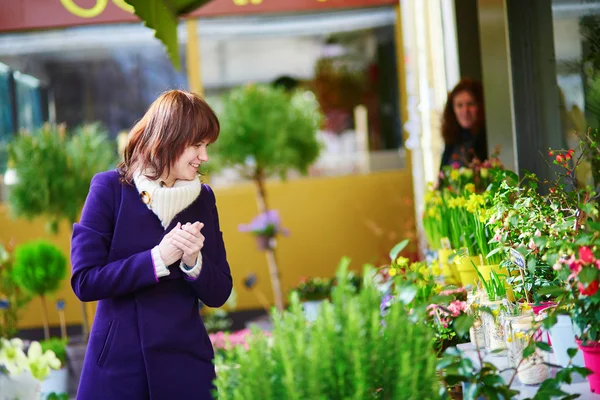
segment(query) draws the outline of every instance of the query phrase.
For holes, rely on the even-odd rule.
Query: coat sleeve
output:
[[[103,173],[95,176],[92,180],[89,193],[85,203],[79,223],[74,224],[71,245],[71,256],[72,270],[71,285],[78,298],[82,301],[95,301],[128,294],[157,283],[150,249],[133,255],[126,259],[115,261],[109,263],[108,259],[116,217],[116,184],[111,184],[110,177]]]
[[[221,307],[228,299],[232,291],[233,285],[230,269],[227,259],[222,233],[220,227],[215,197],[213,191],[205,184],[203,188],[210,196],[209,203],[212,208],[212,216],[214,224],[216,242],[212,244],[217,247],[211,254],[215,255],[213,258],[209,257],[206,252],[202,252],[202,266],[198,277],[195,279],[186,278],[186,280],[192,287],[199,299],[205,304],[210,307]]]

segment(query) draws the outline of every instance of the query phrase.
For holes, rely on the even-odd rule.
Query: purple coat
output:
[[[86,353],[77,399],[86,400],[132,400],[151,399],[162,400],[211,399],[212,381],[215,376],[212,346],[199,313],[198,299],[210,307],[219,307],[225,303],[232,291],[232,280],[220,229],[214,193],[208,185],[202,185],[201,194],[190,206],[177,215],[165,231],[157,216],[142,202],[135,186],[120,184],[118,171],[114,170],[97,174],[92,180],[89,193],[79,223],[74,225],[71,247],[72,272],[71,285],[78,298],[84,302],[99,301]],[[202,251],[202,268],[197,280],[189,280],[179,269],[178,262],[170,267],[170,275],[157,280],[150,252],[178,222],[184,223],[196,221],[204,222],[202,232],[206,239]]]

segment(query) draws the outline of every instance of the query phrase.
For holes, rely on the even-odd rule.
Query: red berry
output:
[[[564,162],[564,156],[560,154],[556,156],[556,160],[559,164],[560,163]]]
[[[568,152],[568,154],[572,155],[571,156],[576,152],[572,149],[569,149]]]
[[[549,156],[553,156],[554,154],[554,152],[553,151],[549,151],[548,154]]]
[[[566,157],[565,155],[566,160],[570,160],[572,158],[571,153],[567,153]]]
[[[555,189],[554,188],[550,188],[550,193],[555,193]]]

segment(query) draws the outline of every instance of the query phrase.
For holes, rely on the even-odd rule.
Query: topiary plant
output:
[[[281,88],[253,84],[234,89],[224,100],[224,110],[221,115],[222,127],[219,139],[215,145],[215,162],[222,167],[235,167],[241,176],[254,182],[257,189],[257,201],[260,214],[266,214],[270,209],[265,185],[266,179],[274,175],[284,178],[289,170],[296,170],[303,174],[307,173],[309,167],[318,157],[320,149],[316,134],[319,128],[321,117],[317,101],[311,92],[301,91],[287,92]],[[267,257],[276,306],[280,310],[284,309],[273,245],[269,245],[265,250]]]
[[[292,295],[290,312],[273,312],[274,328],[271,337],[255,332],[248,342],[248,349],[238,346],[215,359],[218,372],[216,382],[218,398],[224,400],[261,399],[437,399],[439,385],[435,370],[436,359],[431,345],[432,333],[426,324],[416,323],[400,301],[390,307],[385,315],[380,311],[381,295],[374,283],[375,270],[365,267],[362,290],[357,294],[347,272],[348,260],[344,260],[340,266],[336,285],[332,293],[332,303],[325,301],[314,323],[306,322],[297,294]]]
[[[64,278],[66,274],[66,259],[62,252],[54,245],[45,241],[34,241],[20,245],[15,248],[15,256],[12,274],[14,281],[24,290],[32,295],[36,295],[40,297],[42,304],[42,314],[43,318],[45,339],[48,340],[50,337],[49,333],[48,312],[45,297],[59,288],[60,283]]]
[[[109,139],[107,133],[97,124],[90,124],[79,127],[70,135],[64,127],[47,124],[31,135],[19,135],[9,146],[9,154],[10,162],[14,167],[18,182],[10,188],[8,201],[12,216],[30,219],[42,216],[50,220],[46,228],[52,233],[57,233],[60,220],[66,220],[70,227],[77,221],[87,195],[92,177],[97,173],[111,168],[117,161],[115,146]],[[89,331],[86,307],[82,302],[83,332],[85,339]]]

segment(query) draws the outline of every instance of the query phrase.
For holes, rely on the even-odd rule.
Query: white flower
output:
[[[1,345],[0,350],[0,366],[4,367],[10,376],[18,375],[24,372],[30,372],[32,377],[39,381],[43,381],[49,374],[51,369],[60,369],[61,363],[53,351],[49,350],[43,353],[40,343],[35,341],[30,344],[27,354],[23,351],[23,342],[17,338],[9,340],[2,338],[0,341]]]
[[[10,376],[18,375],[27,369],[27,357],[23,350],[23,342],[17,338],[9,340],[2,338],[0,346],[0,366],[4,367]]]
[[[29,368],[32,376],[39,381],[43,381],[49,374],[51,369],[58,369],[62,366],[60,362],[53,351],[48,350],[42,354],[42,348],[39,342],[32,342],[28,350]]]

